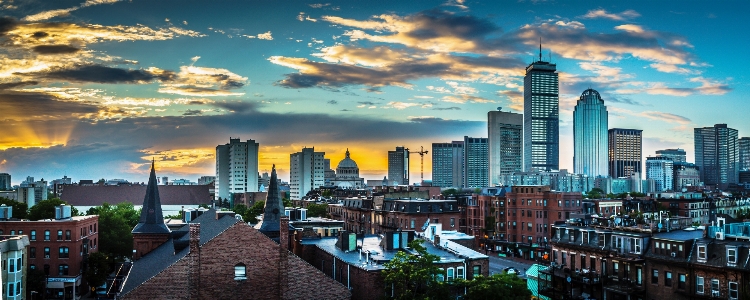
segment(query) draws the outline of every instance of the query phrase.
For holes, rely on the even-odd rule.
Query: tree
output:
[[[291,200],[287,198],[282,198],[282,205],[285,207],[292,207],[294,206]]]
[[[587,198],[592,199],[596,199],[601,198],[603,194],[607,194],[601,189],[599,188],[592,188],[587,194]]]
[[[328,213],[327,209],[328,205],[327,203],[318,204],[314,203],[310,203],[307,207],[308,211],[307,212],[307,217],[327,217]]]
[[[23,219],[27,219],[28,211],[28,207],[26,203],[20,202],[13,200],[1,197],[0,198],[0,205],[12,206],[12,215],[14,218]]]
[[[450,188],[450,189],[443,190],[441,194],[445,197],[454,196],[458,194],[458,191],[454,188]]]
[[[462,299],[472,300],[475,299],[497,299],[499,295],[503,295],[501,299],[522,300],[531,299],[532,293],[528,290],[526,282],[514,274],[508,274],[504,272],[503,274],[495,274],[489,277],[477,276],[470,280],[457,279],[456,286],[462,287],[466,288],[466,294]]]
[[[125,202],[113,206],[105,202],[102,206],[97,207],[93,207],[86,212],[90,215],[95,214],[99,216],[99,251],[109,254],[111,257],[116,258],[130,257],[132,254],[133,244],[132,229],[138,224],[140,212],[134,208],[133,204]]]
[[[111,271],[110,267],[114,261],[105,253],[101,252],[95,252],[90,254],[89,254],[85,270],[83,275],[89,286],[93,288],[101,286],[105,284],[107,277]]]
[[[63,201],[58,198],[51,198],[53,199],[43,200],[38,202],[32,207],[31,207],[27,216],[28,219],[33,221],[45,219],[55,219],[55,207],[62,205],[68,205],[69,204]],[[78,211],[75,207],[71,207],[72,209],[71,216],[78,216]]]
[[[419,255],[413,255],[407,252],[400,251],[389,261],[384,264],[385,269],[383,272],[385,279],[386,286],[393,286],[395,298],[403,300],[420,299],[450,299],[450,295],[447,284],[438,281],[438,277],[442,275],[435,263],[440,260],[439,256],[428,253],[425,247],[420,244],[424,241],[416,239],[409,243],[409,246],[416,251]]]
[[[263,214],[263,211],[265,203],[264,201],[256,201],[252,207],[248,208],[244,214],[240,214],[243,216],[243,221],[253,224],[259,223],[257,217],[262,214]]]

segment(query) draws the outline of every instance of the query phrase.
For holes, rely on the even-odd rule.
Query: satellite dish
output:
[[[502,107],[497,107],[497,110],[500,111],[502,110]]]

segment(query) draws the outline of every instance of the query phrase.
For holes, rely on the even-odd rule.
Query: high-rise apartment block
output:
[[[629,129],[613,128],[608,130],[608,144],[609,176],[614,178],[629,177],[635,173],[641,173],[642,163],[642,130],[634,129]]]
[[[489,186],[494,186],[499,183],[501,175],[506,175],[523,170],[523,115],[514,113],[499,111],[488,111],[488,139],[489,147],[488,151],[489,155]]]
[[[230,143],[216,146],[216,177],[215,186],[217,199],[232,199],[231,195],[235,193],[258,192],[258,162],[259,144],[253,140],[248,140],[244,143],[238,138],[234,139],[230,137]]]
[[[656,157],[647,157],[646,162],[646,179],[653,179],[655,183],[655,192],[674,191],[673,182],[673,173],[674,163],[671,158],[658,156]]]
[[[524,79],[524,122],[523,131],[524,171],[550,171],[559,169],[559,95],[558,75],[556,71],[556,65],[549,62],[541,61],[541,48],[539,61],[534,62],[527,67]]]
[[[706,185],[724,185],[738,182],[739,162],[738,132],[736,129],[728,128],[726,124],[717,124],[712,127],[694,128],[695,158],[695,163],[699,168],[701,178]]]
[[[750,171],[750,137],[743,137],[738,139],[739,157],[739,171]]]
[[[0,191],[5,190],[11,190],[11,175],[7,173],[0,173]]]
[[[290,200],[299,200],[307,194],[311,190],[324,186],[325,182],[324,158],[325,152],[315,152],[314,148],[303,148],[301,152],[290,154]]]
[[[675,163],[682,162],[686,162],[686,153],[684,149],[676,148],[678,149],[669,149],[657,150],[655,154],[659,157],[663,157],[670,158]]]
[[[488,173],[489,169],[488,154],[488,138],[474,138],[466,136],[464,138],[464,153],[463,157],[464,161],[464,187],[469,188],[486,187],[489,181]]]
[[[463,141],[454,141],[451,143],[433,143],[431,152],[432,154],[432,186],[460,188],[463,184]]]
[[[680,191],[684,188],[691,186],[700,186],[701,184],[699,168],[695,164],[691,163],[683,162],[675,162],[673,174],[674,188],[675,191]]]
[[[574,150],[574,173],[586,175],[592,177],[606,177],[608,174],[608,113],[600,94],[595,90],[591,89],[587,89],[581,95],[574,109],[573,116]]]
[[[396,151],[388,151],[388,178],[390,182],[395,182],[399,185],[409,185],[409,152],[407,148],[403,147],[396,147]]]

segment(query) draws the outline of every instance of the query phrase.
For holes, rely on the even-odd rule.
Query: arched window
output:
[[[245,264],[241,263],[239,263],[234,266],[234,271],[235,275],[234,279],[237,280],[245,280],[247,279],[246,274],[246,268]]]

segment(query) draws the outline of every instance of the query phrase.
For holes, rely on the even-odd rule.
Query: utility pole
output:
[[[420,170],[420,176],[421,182],[419,183],[423,182],[423,173],[424,159],[424,155],[428,153],[428,151],[423,150],[423,146],[420,146],[420,151],[409,151],[409,149],[404,149],[408,152],[411,153],[419,154],[421,159],[420,165],[421,163]]]

